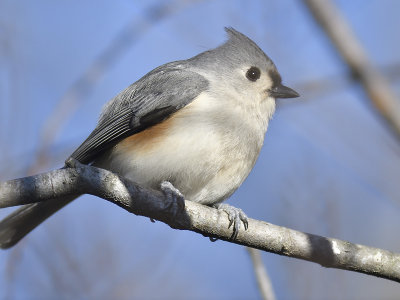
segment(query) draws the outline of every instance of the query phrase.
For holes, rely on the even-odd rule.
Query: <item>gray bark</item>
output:
[[[0,208],[20,205],[44,201],[55,201],[63,197],[71,195],[91,194],[107,200],[134,214],[148,217],[164,222],[173,228],[192,231],[234,243],[286,256],[305,260],[317,263],[325,267],[355,271],[400,282],[400,254],[394,253],[384,250],[301,232],[250,218],[248,230],[241,229],[235,241],[231,240],[232,228],[228,228],[229,222],[227,215],[222,211],[186,200],[184,209],[180,209],[175,203],[168,202],[160,191],[148,189],[108,171],[90,166],[82,165],[77,162],[72,162],[75,168],[64,168],[33,176],[0,183]]]

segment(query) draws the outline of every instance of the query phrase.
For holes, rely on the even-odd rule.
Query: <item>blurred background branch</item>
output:
[[[260,294],[263,300],[276,300],[275,295],[271,281],[265,266],[262,261],[261,255],[259,250],[250,247],[246,247],[253,264],[253,267]]]
[[[373,65],[367,55],[365,50],[357,39],[346,20],[331,0],[303,0],[307,6],[315,19],[329,37],[334,45],[349,67],[354,77],[360,81],[374,106],[400,140],[400,102],[393,91],[386,79]]]
[[[316,98],[317,96],[322,97],[325,95],[337,92],[337,91],[344,90],[349,87],[357,83],[358,83],[358,78],[355,78],[353,73],[349,72],[338,75],[333,75],[329,77],[324,78],[320,78],[312,80],[295,82],[292,86],[297,90],[301,90],[304,101],[308,101],[311,97]],[[391,82],[395,82],[400,79],[400,63],[394,63],[390,65],[378,66],[381,71],[383,75],[387,80]]]
[[[108,46],[104,49],[92,63],[90,67],[80,76],[59,101],[55,109],[46,121],[41,132],[39,145],[40,145],[32,165],[27,172],[29,174],[37,173],[39,166],[42,168],[48,164],[49,150],[50,145],[54,142],[56,136],[67,121],[83,101],[88,98],[90,94],[106,73],[136,42],[142,38],[144,34],[159,22],[169,17],[187,5],[200,0],[176,0],[168,2],[158,2],[148,7],[143,13],[141,18],[132,18],[131,22],[124,27],[111,41]]]

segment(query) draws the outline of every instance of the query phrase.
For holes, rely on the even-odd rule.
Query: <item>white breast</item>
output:
[[[262,145],[269,118],[275,107],[274,99],[267,99],[252,111],[243,112],[243,108],[230,105],[219,99],[214,99],[206,93],[202,93],[198,98],[162,123],[126,139],[113,148],[101,164],[105,168],[109,169],[143,185],[158,189],[161,182],[165,180],[169,181],[184,194],[186,199],[205,204],[211,204],[221,202],[232,194],[240,185],[250,172],[257,158]]]

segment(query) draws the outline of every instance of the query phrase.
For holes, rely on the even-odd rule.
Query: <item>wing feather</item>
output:
[[[160,67],[152,71],[123,91],[106,105],[100,118],[98,125],[88,137],[73,153],[70,157],[74,158],[83,163],[90,163],[103,152],[128,136],[142,131],[164,120],[175,112],[188,104],[192,101],[202,92],[206,90],[208,86],[208,82],[205,78],[198,74],[184,69],[181,62],[173,62]]]

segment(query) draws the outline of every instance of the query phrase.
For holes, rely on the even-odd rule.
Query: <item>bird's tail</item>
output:
[[[70,196],[59,199],[25,205],[12,213],[0,222],[0,248],[5,249],[12,247],[36,227],[57,211],[76,198],[75,196]]]

